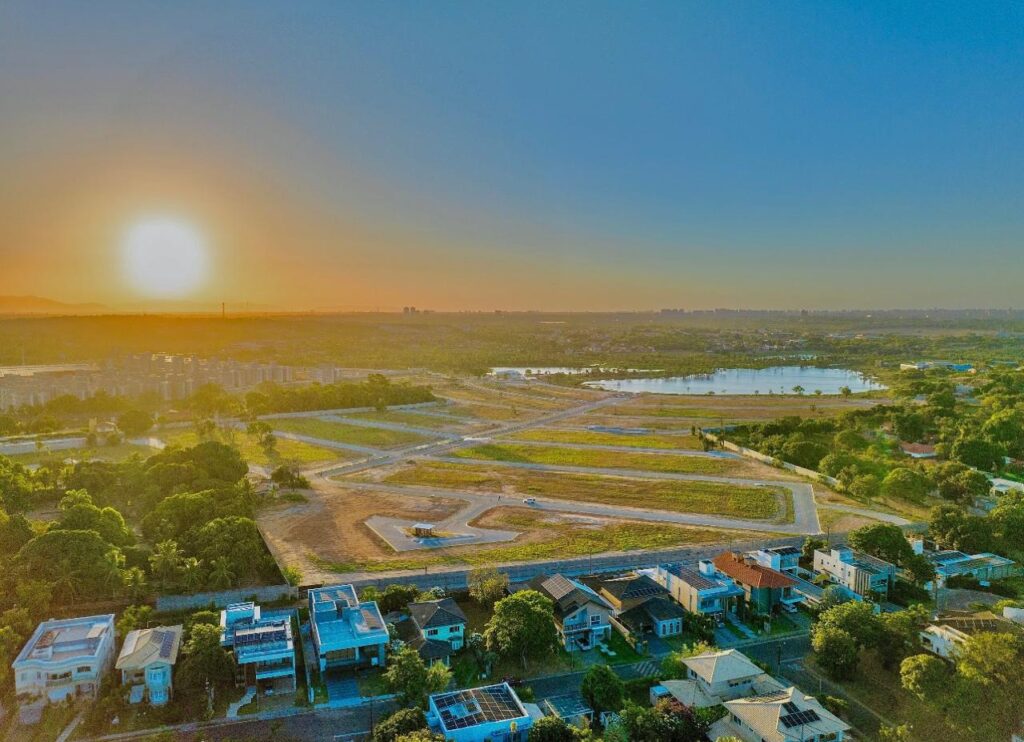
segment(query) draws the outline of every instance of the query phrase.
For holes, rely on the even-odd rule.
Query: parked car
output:
[[[528,505],[532,505],[536,504],[536,499],[532,497],[528,497],[523,499],[523,503]]]

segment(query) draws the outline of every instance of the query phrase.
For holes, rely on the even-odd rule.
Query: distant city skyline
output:
[[[1013,305],[1024,271],[1024,7],[1013,3],[787,3],[518,4],[184,3],[2,4],[0,12],[0,259],[0,296],[35,296],[120,309],[153,310],[245,303],[274,310],[386,309],[591,311],[734,308],[769,309],[1005,308]]]

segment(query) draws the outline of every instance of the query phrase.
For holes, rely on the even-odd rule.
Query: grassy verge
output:
[[[607,445],[647,448],[694,450],[700,448],[696,436],[684,435],[631,434],[601,431],[543,428],[536,428],[522,431],[512,435],[510,439],[572,444]]]
[[[375,448],[387,448],[405,445],[411,445],[426,442],[431,439],[419,434],[405,431],[360,426],[310,417],[308,418],[281,418],[269,420],[269,424],[276,430],[338,442]]]
[[[792,499],[789,491],[780,487],[760,487],[713,482],[661,480],[526,470],[507,468],[497,473],[483,465],[420,462],[397,471],[385,479],[388,483],[432,486],[444,488],[475,488],[491,491],[507,491],[512,488],[519,496],[533,496],[603,504],[691,513],[700,513],[769,521],[780,517],[784,520],[792,510],[791,504],[780,509],[780,498]]]
[[[462,458],[561,466],[645,470],[654,472],[723,475],[731,474],[742,468],[734,460],[693,456],[580,449],[504,443],[500,444],[487,444],[457,451],[451,455]]]
[[[116,462],[125,460],[136,453],[144,458],[158,452],[150,447],[123,443],[113,446],[101,446],[55,450],[44,449],[22,454],[17,454],[9,456],[13,461],[25,465],[40,464],[54,461],[61,462],[68,459],[83,460],[99,460]]]
[[[218,439],[238,449],[243,458],[250,463],[262,466],[276,466],[280,464],[302,465],[354,458],[359,454],[324,448],[301,442],[278,438],[272,456],[268,456],[265,450],[242,431],[226,430],[219,432]],[[194,431],[169,431],[165,434],[157,434],[166,444],[188,447],[198,444],[202,441]]]
[[[345,415],[345,417],[373,422],[383,422],[400,424],[429,429],[443,429],[449,427],[463,425],[467,422],[473,422],[423,414],[412,411],[400,410],[388,410],[381,412],[373,411],[356,413]],[[447,413],[447,408],[439,408],[438,411]]]

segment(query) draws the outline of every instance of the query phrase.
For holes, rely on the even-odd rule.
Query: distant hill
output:
[[[42,297],[32,296],[0,296],[0,315],[44,314],[53,315],[64,315],[97,314],[109,312],[108,308],[101,304],[89,303],[75,304],[62,302]]]

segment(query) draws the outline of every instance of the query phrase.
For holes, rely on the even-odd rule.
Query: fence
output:
[[[253,587],[188,595],[161,595],[156,598],[156,610],[169,612],[204,608],[211,605],[222,608],[230,604],[252,600],[259,602],[272,602],[284,599],[296,600],[299,596],[298,588],[288,585]]]
[[[831,487],[835,487],[840,484],[838,480],[825,474],[773,458],[752,449],[746,448],[722,439],[715,434],[703,431],[704,437],[719,444],[722,448],[739,454],[745,457],[776,467],[782,468],[810,479],[826,484]]]

